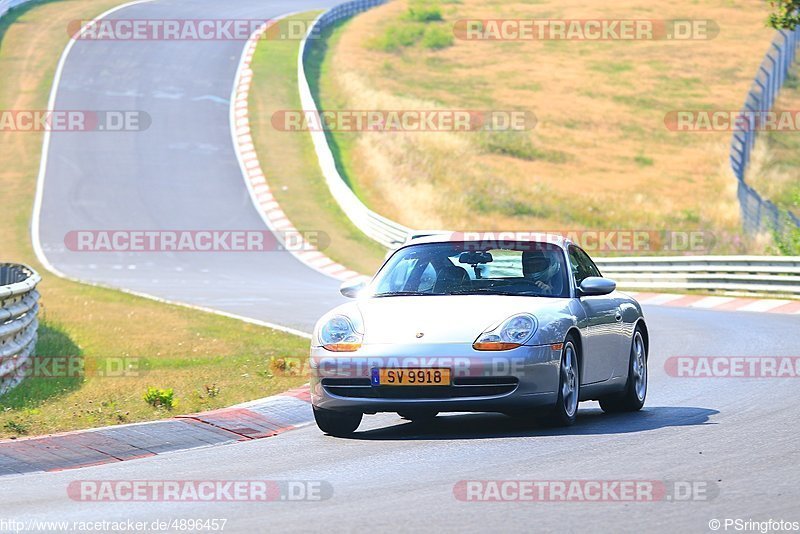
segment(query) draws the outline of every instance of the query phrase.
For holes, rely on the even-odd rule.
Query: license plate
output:
[[[373,368],[371,380],[372,385],[391,386],[450,386],[450,368],[401,369],[382,368]]]

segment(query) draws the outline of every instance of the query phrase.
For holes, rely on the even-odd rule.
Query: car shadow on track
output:
[[[475,414],[441,415],[428,422],[412,422],[401,420],[395,425],[355,433],[348,439],[373,440],[441,440],[576,435],[620,434],[645,431],[668,427],[704,425],[717,424],[709,421],[710,417],[720,412],[716,410],[696,407],[648,407],[638,412],[622,414],[604,414],[600,409],[586,409],[579,411],[576,423],[572,427],[552,428],[540,424],[493,413]]]

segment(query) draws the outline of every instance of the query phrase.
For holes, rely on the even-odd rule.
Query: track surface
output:
[[[39,223],[42,248],[49,262],[68,276],[236,314],[308,331],[321,314],[341,301],[337,281],[307,267],[289,254],[276,252],[218,253],[93,253],[68,251],[64,244],[66,233],[73,230],[267,230],[252,203],[233,148],[229,120],[229,100],[244,41],[145,41],[123,42],[78,40],[65,61],[55,103],[55,110],[143,110],[154,119],[150,128],[142,132],[52,133]],[[331,7],[337,0],[263,1],[168,0],[128,6],[108,16],[113,19],[269,19],[291,12]]]
[[[797,442],[800,429],[798,379],[680,379],[667,376],[662,369],[666,357],[677,355],[798,355],[798,340],[787,334],[798,326],[797,317],[652,308],[645,311],[652,327],[651,386],[645,410],[635,414],[604,416],[593,402],[582,404],[577,425],[564,431],[525,426],[501,415],[446,415],[427,426],[414,425],[389,414],[367,417],[354,439],[326,437],[312,425],[266,440],[198,450],[66,472],[0,479],[0,502],[18,518],[72,520],[151,520],[183,517],[228,518],[228,532],[333,530],[481,532],[491,531],[707,532],[710,518],[739,518],[800,520],[798,480],[800,464]],[[719,496],[706,502],[606,503],[462,503],[453,497],[453,484],[466,479],[578,479],[709,480],[719,484]],[[70,480],[223,479],[327,480],[333,487],[333,498],[322,502],[226,503],[88,503],[69,501],[65,490]]]
[[[4,516],[25,520],[144,520],[186,518],[228,518],[227,532],[325,530],[552,531],[707,531],[710,518],[798,519],[800,455],[798,451],[800,383],[799,379],[676,379],[663,373],[664,360],[674,355],[800,355],[798,317],[648,307],[646,313],[652,336],[650,391],[644,412],[607,417],[592,403],[582,405],[577,426],[562,431],[526,426],[500,415],[446,415],[427,426],[411,424],[389,414],[367,417],[355,439],[327,437],[309,426],[274,438],[77,470],[0,479]],[[48,259],[60,270],[73,276],[307,330],[319,314],[339,301],[335,281],[306,267],[287,254],[148,254],[128,256],[71,253],[63,249],[64,232],[76,229],[265,229],[247,193],[231,144],[227,103],[243,42],[77,43],[66,62],[56,107],[60,109],[144,109],[155,118],[148,132],[124,134],[59,134],[52,136],[42,209],[41,238]],[[247,479],[326,480],[333,485],[334,498],[320,503],[81,503],[67,498],[67,483],[83,479]],[[467,503],[453,498],[453,485],[464,479],[575,479],[714,480],[721,494],[710,502],[608,503]],[[326,2],[296,2],[173,0],[131,6],[111,16],[119,18],[255,18],[320,7]]]

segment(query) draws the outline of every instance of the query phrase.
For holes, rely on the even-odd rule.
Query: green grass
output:
[[[375,49],[386,52],[396,52],[413,45],[420,41],[425,33],[424,25],[404,23],[395,25],[388,27],[383,34],[371,41],[370,46]]]
[[[440,50],[452,46],[454,42],[454,36],[452,32],[448,27],[442,26],[431,26],[426,29],[422,41],[422,46],[432,50]]]
[[[429,22],[442,21],[443,19],[439,6],[426,4],[422,2],[417,2],[409,6],[406,16],[407,21],[408,20],[419,22]]]
[[[556,163],[563,163],[569,160],[569,156],[563,152],[542,150],[534,146],[529,132],[517,130],[508,130],[504,131],[494,131],[480,132],[478,140],[479,147],[486,152],[508,156],[529,161],[541,160]],[[515,213],[516,216],[522,213]]]
[[[288,132],[276,130],[271,123],[272,114],[282,110],[297,110],[301,108],[297,83],[297,65],[298,41],[260,40],[251,65],[254,72],[253,84],[250,93],[250,121],[255,145],[263,168],[267,170],[267,179],[277,200],[293,224],[301,231],[323,231],[330,238],[330,246],[323,251],[334,260],[356,271],[371,274],[381,265],[386,250],[359,231],[349,220],[332,197],[320,169],[310,134],[304,131]],[[320,78],[320,62],[324,54],[325,40],[315,40],[307,73],[313,93]],[[338,160],[341,156],[341,145],[332,145]],[[306,20],[314,14],[306,13],[292,18]]]
[[[640,153],[635,156],[634,161],[638,167],[651,167],[654,163],[653,159],[644,155]]]
[[[454,45],[454,37],[451,24],[446,24],[438,3],[416,1],[410,3],[403,16],[387,27],[381,34],[370,40],[368,47],[374,50],[397,53],[420,43],[422,47],[432,50],[440,50]]]

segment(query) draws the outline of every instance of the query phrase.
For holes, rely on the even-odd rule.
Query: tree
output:
[[[772,8],[772,13],[769,15],[768,24],[774,28],[781,30],[781,29],[794,30],[800,23],[800,0],[768,0]]]

